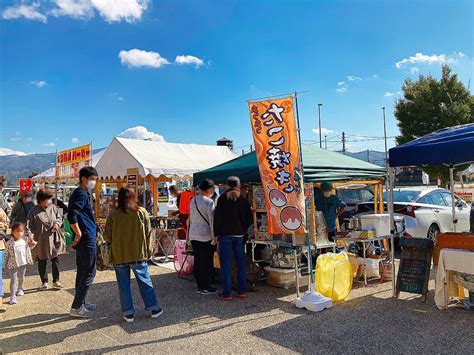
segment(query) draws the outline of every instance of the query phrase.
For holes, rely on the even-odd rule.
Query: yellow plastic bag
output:
[[[323,295],[323,296],[331,298],[334,302],[344,300],[350,293],[352,288],[353,274],[352,266],[346,253],[343,252],[338,254],[334,253],[321,254],[317,259],[315,274],[317,291]]]

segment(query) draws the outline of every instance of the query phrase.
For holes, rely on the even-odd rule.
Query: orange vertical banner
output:
[[[291,96],[286,98],[254,102],[249,102],[250,117],[257,158],[265,197],[268,219],[268,230],[270,234],[306,233],[304,185],[300,156],[300,151],[294,112],[294,98]]]

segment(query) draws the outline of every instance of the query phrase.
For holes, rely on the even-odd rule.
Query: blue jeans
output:
[[[131,288],[130,271],[131,269],[135,276],[141,296],[143,300],[147,311],[157,310],[161,308],[158,302],[152,282],[148,269],[148,265],[146,261],[130,264],[124,264],[114,265],[120,297],[121,307],[123,315],[133,315],[135,311],[133,303]]]
[[[0,297],[2,297],[4,296],[3,289],[3,279],[4,255],[4,249],[0,250]]]
[[[232,261],[231,263],[232,254],[234,254],[237,270],[238,287],[237,292],[242,295],[246,290],[246,280],[245,261],[243,237],[229,236],[219,236],[220,258],[220,266],[221,280],[223,288],[222,297],[230,297],[232,294],[232,274],[231,269]]]
[[[96,274],[96,254],[97,252],[95,246],[89,246],[85,244],[81,245],[78,245],[76,249],[76,264],[77,268],[75,286],[75,295],[72,306],[73,309],[79,309],[85,302],[86,297],[88,292],[92,285],[94,278]]]

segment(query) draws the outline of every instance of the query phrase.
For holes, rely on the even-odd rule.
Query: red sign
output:
[[[20,193],[21,195],[26,192],[32,192],[32,180],[30,179],[20,179]]]

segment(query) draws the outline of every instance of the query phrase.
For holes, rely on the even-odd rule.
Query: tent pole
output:
[[[452,209],[452,215],[453,227],[453,231],[456,232],[456,210],[454,192],[454,168],[451,164],[449,168],[450,174],[450,189],[451,193]]]
[[[388,199],[387,203],[390,221],[391,245],[390,258],[392,266],[392,285],[393,297],[396,297],[395,274],[395,256],[394,258],[395,251],[394,234],[395,234],[394,211],[393,199],[394,181],[394,168],[388,167],[388,182],[387,184],[389,189],[387,195]]]

